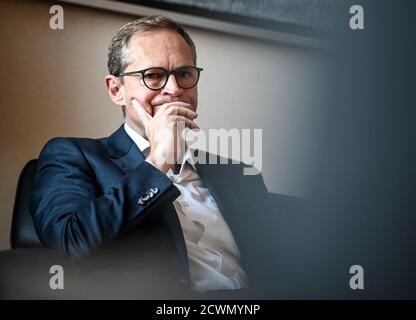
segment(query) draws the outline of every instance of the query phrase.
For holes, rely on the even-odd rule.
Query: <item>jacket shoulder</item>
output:
[[[44,154],[54,153],[59,152],[59,153],[64,152],[70,152],[68,151],[74,152],[78,151],[81,152],[84,150],[90,150],[96,148],[102,148],[106,142],[107,138],[94,139],[92,138],[65,137],[64,137],[54,137],[47,142],[40,153],[40,158]]]

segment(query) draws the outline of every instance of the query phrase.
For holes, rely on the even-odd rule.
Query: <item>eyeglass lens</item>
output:
[[[194,87],[198,81],[199,75],[197,68],[189,67],[185,67],[171,71],[175,76],[177,82],[179,86],[185,89]],[[168,73],[164,69],[158,68],[153,68],[145,71],[143,75],[143,79],[146,85],[147,86],[152,89],[160,89],[165,85],[167,81]]]

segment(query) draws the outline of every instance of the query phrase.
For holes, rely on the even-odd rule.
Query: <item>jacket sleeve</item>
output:
[[[96,248],[114,239],[126,230],[137,226],[143,221],[161,204],[173,201],[181,193],[163,173],[144,160],[133,170],[124,176],[112,186],[106,188],[106,192],[102,193],[95,180],[95,175],[88,162],[74,141],[66,138],[55,138],[48,143],[40,154],[35,182],[35,192],[31,195],[30,208],[34,220],[35,228],[42,242],[47,246],[77,257],[86,255]],[[151,188],[159,190],[148,202],[140,204],[138,201],[141,196],[146,194]]]

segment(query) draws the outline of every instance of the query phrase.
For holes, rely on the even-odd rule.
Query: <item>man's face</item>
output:
[[[192,51],[184,39],[176,32],[169,30],[160,30],[134,34],[129,42],[130,59],[130,63],[124,72],[128,72],[141,70],[152,67],[160,67],[168,70],[172,70],[184,66],[189,66],[194,65],[194,61]],[[124,104],[126,108],[126,122],[134,129],[141,133],[143,128],[142,121],[132,105],[132,100],[136,99],[139,103],[150,115],[154,116],[158,111],[162,104],[177,101],[188,103],[193,111],[197,111],[198,97],[197,86],[190,89],[183,89],[179,87],[173,74],[169,78],[164,88],[156,91],[151,90],[145,86],[140,76],[124,76],[124,85],[121,85],[120,92],[124,97]]]

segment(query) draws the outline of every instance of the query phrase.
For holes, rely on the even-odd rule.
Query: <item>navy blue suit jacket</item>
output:
[[[188,264],[185,244],[180,224],[172,202],[180,195],[179,191],[163,173],[145,161],[142,153],[121,126],[117,131],[107,138],[96,139],[80,138],[55,138],[49,141],[40,154],[34,192],[32,196],[30,206],[37,232],[42,242],[47,246],[69,254],[74,257],[83,257],[109,251],[114,260],[123,260],[126,255],[133,257],[134,262],[128,261],[135,269],[139,265],[160,274],[162,267],[166,270],[176,270],[174,275],[185,281],[188,277]],[[261,175],[243,175],[244,164],[220,164],[219,157],[203,153],[207,157],[217,160],[217,164],[196,164],[197,172],[217,203],[236,240],[242,256],[243,267],[249,272],[260,249],[255,242],[261,233],[256,227],[266,209],[267,191]],[[138,203],[139,197],[156,186],[160,191],[145,204]]]

